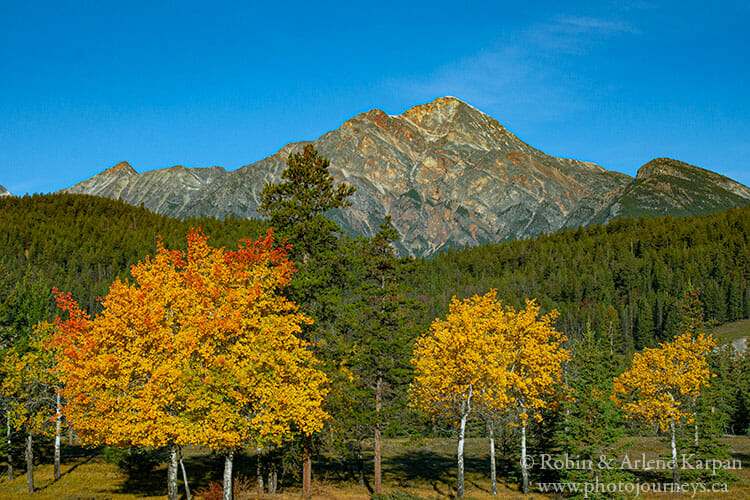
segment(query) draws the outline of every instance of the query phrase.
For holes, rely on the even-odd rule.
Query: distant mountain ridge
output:
[[[229,172],[220,167],[200,168],[171,167],[139,174],[125,161],[64,191],[117,198],[134,205],[142,205],[156,212],[179,218],[200,215],[258,217],[259,194],[266,183],[279,181],[289,154],[310,143],[332,162],[330,170],[337,182],[346,182],[357,187],[350,207],[330,214],[348,232],[371,236],[388,213],[401,235],[401,250],[405,253],[428,256],[447,248],[524,237],[607,220],[628,214],[683,215],[713,211],[750,202],[750,189],[723,176],[675,160],[656,159],[643,166],[635,179],[592,163],[550,156],[524,143],[493,118],[456,98],[443,97],[393,116],[376,109],[358,115],[314,141],[291,143],[272,156]]]
[[[13,195],[6,189],[6,188],[1,185],[0,186],[0,197],[11,196]]]

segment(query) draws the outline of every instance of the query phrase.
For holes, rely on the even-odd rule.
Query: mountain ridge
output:
[[[229,172],[220,167],[198,168],[172,167],[139,174],[124,162],[65,190],[115,198],[178,218],[205,215],[222,218],[232,214],[242,217],[259,217],[260,192],[266,183],[279,181],[288,156],[310,143],[331,162],[330,171],[336,182],[346,182],[357,187],[350,207],[329,214],[348,232],[371,236],[387,214],[401,234],[400,251],[413,255],[433,255],[442,249],[529,236],[599,222],[637,211],[637,203],[649,202],[654,212],[665,209],[702,211],[750,200],[750,189],[727,178],[675,160],[656,159],[642,167],[637,178],[606,169],[594,163],[551,156],[522,141],[491,116],[454,97],[441,97],[431,102],[415,106],[398,115],[389,115],[378,109],[360,113],[315,140],[289,143],[272,155]],[[673,171],[711,183],[712,202],[703,203],[697,199],[708,194],[706,190],[683,189],[681,202],[671,201],[663,184],[678,178]]]

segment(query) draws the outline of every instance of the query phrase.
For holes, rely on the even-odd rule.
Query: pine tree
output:
[[[611,346],[605,335],[598,338],[588,327],[582,338],[571,345],[572,357],[567,365],[566,376],[576,401],[563,402],[563,413],[558,420],[554,437],[558,448],[572,460],[577,460],[583,463],[590,461],[595,465],[589,469],[565,468],[560,471],[560,481],[592,484],[597,481],[603,484],[630,481],[631,475],[617,468],[596,467],[601,457],[617,458],[627,446],[620,443],[626,434],[621,415],[615,404],[609,397],[613,389],[613,377],[619,372],[621,361],[619,356],[611,354]],[[587,495],[587,498],[609,498],[609,496],[595,492]]]
[[[333,250],[336,245],[336,237],[340,230],[337,224],[325,216],[325,213],[333,209],[346,207],[352,204],[346,199],[356,191],[354,187],[343,184],[334,187],[334,181],[328,170],[330,162],[327,158],[320,156],[311,144],[306,144],[301,152],[290,154],[287,160],[288,167],[281,173],[282,182],[265,186],[261,194],[260,212],[268,218],[280,237],[287,238],[292,245],[291,258],[306,264],[311,258],[316,258],[322,250]]]
[[[362,240],[360,253],[362,260],[360,284],[356,292],[359,298],[351,307],[353,353],[351,365],[364,399],[364,406],[356,417],[360,424],[368,428],[374,436],[374,494],[382,494],[381,438],[383,429],[392,415],[405,409],[404,391],[410,372],[408,358],[415,335],[413,312],[418,306],[417,302],[407,298],[402,281],[411,268],[409,259],[398,259],[393,244],[400,238],[388,215],[372,240]]]
[[[303,335],[311,344],[316,356],[323,361],[334,386],[343,375],[340,371],[341,354],[336,347],[341,344],[334,326],[340,312],[343,266],[336,252],[340,243],[340,227],[325,215],[332,209],[343,208],[352,204],[346,199],[356,191],[354,187],[343,184],[335,186],[333,178],[328,171],[330,163],[328,159],[319,155],[311,144],[307,144],[301,152],[290,154],[280,183],[266,185],[261,194],[260,212],[270,219],[270,224],[281,238],[286,238],[290,246],[290,257],[297,263],[298,271],[288,291],[288,296],[302,307],[314,320],[313,326],[304,330]],[[310,498],[312,441],[306,438],[303,447],[303,498]]]

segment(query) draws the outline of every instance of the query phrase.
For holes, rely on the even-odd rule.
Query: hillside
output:
[[[684,216],[712,213],[735,206],[742,206],[750,201],[750,188],[735,182],[728,178],[707,170],[682,162],[667,158],[657,158],[640,167],[636,178],[609,202],[591,221],[601,223],[619,216],[663,215]]]
[[[555,234],[446,252],[430,260],[422,260],[420,271],[409,285],[411,289],[428,304],[425,319],[444,315],[451,296],[466,297],[497,287],[499,297],[514,307],[522,306],[525,299],[535,297],[545,310],[556,309],[562,314],[557,323],[568,335],[579,336],[588,327],[597,332],[616,332],[616,344],[626,350],[650,345],[674,335],[680,317],[679,300],[684,290],[691,285],[700,290],[708,318],[721,323],[750,317],[750,207],[729,209],[712,215],[678,218],[672,217],[626,218],[575,230],[567,229]]]
[[[639,347],[670,336],[678,318],[677,301],[689,283],[702,291],[709,317],[721,323],[750,317],[750,207],[723,211],[713,215],[688,217],[625,218],[598,225],[525,239],[455,250],[417,261],[418,269],[407,284],[413,295],[426,305],[419,323],[425,325],[445,313],[451,296],[466,297],[496,287],[504,300],[518,308],[527,297],[537,297],[544,309],[557,308],[562,314],[557,324],[570,335],[579,335],[589,322],[591,329],[608,330],[607,309],[613,308],[623,348]],[[91,196],[69,195],[0,198],[0,261],[5,267],[5,281],[11,284],[21,282],[27,269],[42,277],[48,285],[71,291],[92,312],[98,308],[96,297],[104,295],[114,276],[126,277],[130,266],[154,251],[156,235],[161,235],[169,248],[182,248],[187,228],[202,226],[214,245],[234,247],[240,238],[253,237],[265,232],[265,224],[257,220],[203,218],[180,221],[120,202]]]
[[[23,282],[25,274],[30,273],[29,280],[41,279],[48,290],[53,286],[69,291],[91,312],[99,310],[96,298],[105,295],[115,276],[127,277],[131,265],[154,253],[158,236],[171,248],[182,248],[185,244],[185,234],[190,227],[202,227],[209,234],[214,245],[235,247],[240,238],[255,237],[265,231],[265,224],[257,220],[195,218],[180,220],[157,214],[143,208],[134,207],[122,202],[94,196],[63,194],[0,198],[0,276],[0,296],[4,285],[11,287]]]

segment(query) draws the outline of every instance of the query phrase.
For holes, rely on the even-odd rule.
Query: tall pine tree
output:
[[[297,302],[314,321],[313,325],[303,331],[303,337],[310,342],[317,357],[324,363],[325,370],[336,386],[336,380],[342,377],[339,368],[341,364],[340,340],[335,325],[340,312],[343,269],[337,251],[341,243],[339,226],[325,215],[328,211],[349,206],[348,197],[354,193],[356,188],[343,184],[334,187],[334,181],[328,170],[330,163],[327,158],[320,156],[312,145],[304,145],[303,151],[290,154],[280,183],[266,185],[261,194],[260,213],[270,219],[271,225],[279,236],[286,239],[290,247],[290,255],[298,270],[289,289],[289,298]],[[305,438],[302,443],[303,497],[308,499],[311,494],[311,468],[312,440]]]

